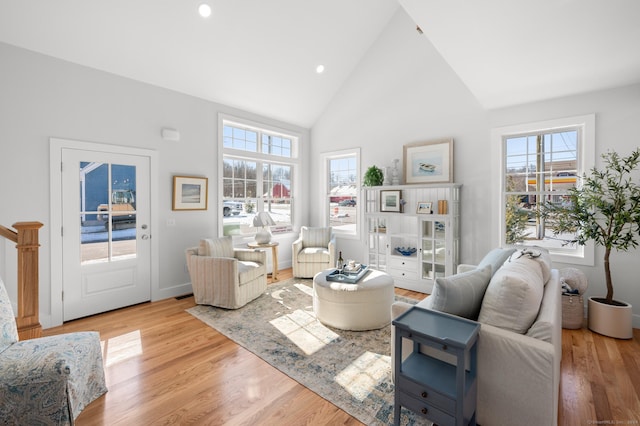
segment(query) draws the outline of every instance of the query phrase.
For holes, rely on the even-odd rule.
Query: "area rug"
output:
[[[390,339],[390,325],[380,330],[360,332],[339,330],[324,326],[314,316],[312,305],[312,280],[298,279],[293,278],[278,284],[270,284],[265,293],[239,310],[229,310],[201,305],[186,310],[191,314],[264,360],[271,365],[367,425],[393,425],[393,410],[394,388],[391,378]],[[431,425],[408,410],[402,409],[401,425]],[[415,300],[395,296],[400,300],[415,304]]]

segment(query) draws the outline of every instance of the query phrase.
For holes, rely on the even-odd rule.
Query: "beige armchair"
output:
[[[332,227],[309,227],[303,226],[298,239],[292,243],[292,260],[293,276],[303,278],[313,278],[316,273],[335,266],[336,258],[336,251],[335,236],[332,232]]]
[[[231,309],[237,309],[260,296],[267,288],[266,252],[258,249],[242,249],[234,248],[231,237],[221,237],[223,238],[201,240],[198,247],[188,248],[186,252],[186,258],[196,303]]]

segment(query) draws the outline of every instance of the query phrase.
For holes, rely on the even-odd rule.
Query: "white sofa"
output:
[[[558,271],[551,268],[550,258],[545,250],[528,249],[528,254],[518,251],[509,255],[512,249],[496,249],[489,253],[478,266],[460,265],[457,275],[436,281],[432,295],[419,302],[417,306],[442,311],[476,320],[481,323],[478,345],[478,383],[476,416],[478,424],[492,426],[527,424],[539,426],[557,425],[562,341],[561,288]],[[392,306],[392,318],[396,318],[413,305],[397,301]],[[405,339],[403,343],[403,358],[411,352],[411,342]],[[392,346],[396,332],[392,326]]]

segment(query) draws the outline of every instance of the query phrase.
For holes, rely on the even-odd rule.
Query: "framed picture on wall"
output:
[[[453,138],[447,138],[432,141],[415,143],[404,145],[403,149],[404,163],[403,162],[405,184],[434,183],[453,182]]]
[[[172,210],[207,210],[208,206],[208,178],[204,177],[173,176],[173,197]]]
[[[380,210],[384,212],[402,212],[401,196],[402,190],[381,190],[380,193]]]
[[[416,212],[418,214],[431,214],[432,212],[432,202],[418,202]]]

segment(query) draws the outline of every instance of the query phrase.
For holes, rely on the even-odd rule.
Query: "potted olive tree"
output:
[[[543,204],[542,216],[546,218],[555,235],[572,232],[576,238],[570,242],[583,245],[590,240],[604,248],[604,268],[607,292],[606,297],[590,297],[588,301],[589,328],[598,333],[617,338],[633,338],[631,304],[615,300],[610,261],[611,250],[627,251],[638,246],[640,239],[640,186],[638,182],[638,165],[640,161],[640,147],[624,158],[614,151],[602,154],[604,165],[603,169],[592,168],[589,175],[583,175],[581,185],[570,189],[566,200],[560,204],[549,202]]]

